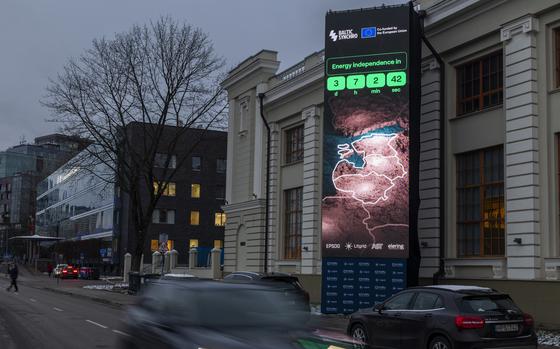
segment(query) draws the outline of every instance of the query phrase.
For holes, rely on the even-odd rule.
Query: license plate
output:
[[[519,329],[519,325],[517,324],[501,324],[495,326],[495,331],[498,332],[502,333],[505,332],[517,332]]]

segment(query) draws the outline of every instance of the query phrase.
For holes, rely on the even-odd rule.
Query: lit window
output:
[[[174,241],[172,240],[167,240],[167,250],[169,251],[173,250],[174,246]]]
[[[158,250],[159,250],[159,244],[158,240],[151,240],[151,251],[154,252]]]
[[[168,163],[167,168],[171,169],[175,169],[176,167],[176,156],[162,153],[156,153],[154,160],[154,167],[161,168],[166,168],[166,163]]]
[[[162,196],[169,196],[173,197],[176,196],[176,184],[173,182],[159,182],[155,181],[153,185],[154,189],[154,194],[157,194],[160,189],[160,186],[164,187],[163,191],[162,192]]]
[[[214,248],[218,248],[219,249],[223,248],[223,241],[221,240],[214,240]]]
[[[191,162],[191,169],[194,171],[201,171],[202,163],[201,157],[197,156],[193,156]]]
[[[190,239],[189,242],[189,248],[198,248],[199,246],[199,240],[197,239]]]
[[[217,159],[216,162],[216,172],[219,173],[225,173],[226,171],[227,165],[227,161],[224,159]]]
[[[192,183],[194,184],[191,184],[191,198],[200,198],[201,194],[201,185],[196,183]]]
[[[457,245],[459,257],[474,257],[505,256],[505,216],[504,193],[504,163],[503,146],[490,148],[461,154],[456,156],[457,166]]]
[[[225,213],[221,213],[217,212],[219,213],[215,213],[215,226],[217,226],[221,227],[225,226],[226,220],[226,215]]]
[[[190,214],[190,225],[199,225],[200,223],[200,212],[198,211],[191,211]]]

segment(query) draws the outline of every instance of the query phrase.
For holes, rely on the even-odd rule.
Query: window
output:
[[[197,156],[193,156],[191,160],[191,169],[194,171],[201,171],[202,164],[202,160],[201,157]]]
[[[555,57],[556,77],[556,87],[560,87],[560,28],[558,28],[554,30],[555,45]]]
[[[414,294],[413,292],[408,292],[396,296],[385,303],[384,308],[387,310],[402,310],[409,309],[409,306],[411,301]]]
[[[153,217],[152,222],[158,224],[175,224],[175,210],[159,209],[155,209],[153,212]]]
[[[171,169],[175,169],[176,167],[176,156],[162,153],[157,153],[155,154],[154,163],[154,167],[161,168],[166,168],[166,164],[168,160],[169,162],[167,168]]]
[[[159,241],[157,240],[152,239],[151,242],[150,247],[151,245],[151,251],[154,252],[159,250]]]
[[[457,114],[461,115],[481,110],[503,104],[503,53],[500,51],[462,65],[457,68]]]
[[[248,129],[249,119],[248,121],[249,113],[249,97],[245,97],[239,101],[239,133],[241,134],[245,134]]]
[[[173,182],[159,182],[155,181],[153,187],[154,185],[154,193],[157,194],[161,186],[165,187],[164,188],[162,194],[162,196],[172,196],[172,197],[176,196],[176,184]]]
[[[458,253],[459,257],[503,256],[505,251],[505,242],[504,238],[505,226],[504,191],[504,170],[503,147],[501,146],[457,155],[457,213]]]
[[[196,183],[192,183],[194,184],[191,184],[191,198],[200,198],[201,194],[201,185]]]
[[[424,292],[419,292],[417,296],[412,307],[413,310],[428,310],[440,308],[442,307],[442,302],[440,297],[436,294]]]
[[[215,226],[221,227],[225,226],[226,222],[226,215],[227,214],[218,212],[219,213],[215,213]]]
[[[304,139],[303,130],[303,125],[301,126],[295,127],[286,131],[286,156],[285,154],[286,163],[288,164],[299,161],[303,159],[303,143]]]
[[[300,259],[301,257],[302,218],[302,187],[285,191],[285,216],[284,239],[284,259]]]
[[[214,240],[214,248],[222,249],[223,247],[223,241],[221,240]]]
[[[216,199],[222,200],[225,199],[225,186],[221,185],[217,185],[216,187],[216,191],[215,196],[216,194]]]
[[[197,239],[190,239],[189,242],[189,249],[194,248],[198,248],[199,246],[199,240]]]
[[[200,223],[200,212],[198,211],[191,211],[190,214],[190,225],[199,225]]]
[[[217,159],[216,162],[216,172],[219,173],[226,173],[227,165],[227,161],[224,159]]]

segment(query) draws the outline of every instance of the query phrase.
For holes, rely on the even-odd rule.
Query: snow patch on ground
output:
[[[128,283],[117,283],[113,284],[95,285],[91,285],[83,286],[84,289],[103,290],[108,290],[108,291],[116,289],[121,289],[128,288]]]
[[[538,341],[540,345],[544,345],[554,347],[560,347],[560,332],[558,331],[538,330],[537,333],[538,337]]]

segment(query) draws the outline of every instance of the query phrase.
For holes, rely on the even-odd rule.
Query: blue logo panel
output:
[[[321,309],[322,313],[349,314],[363,308],[371,308],[376,304],[382,302],[394,294],[406,288],[406,259],[369,259],[347,258],[325,258],[323,262],[322,285],[322,300]]]
[[[364,27],[366,28],[361,28],[361,38],[373,38],[377,36],[377,28],[375,27]]]

